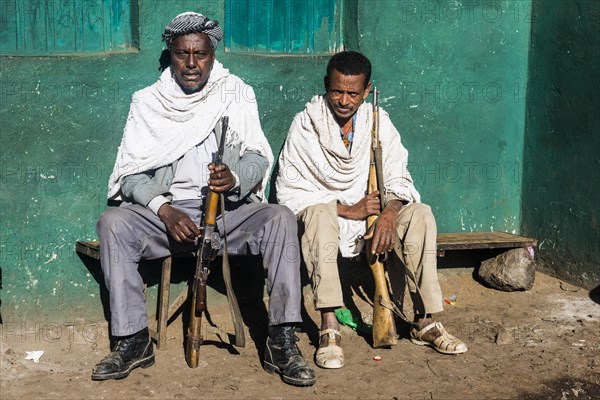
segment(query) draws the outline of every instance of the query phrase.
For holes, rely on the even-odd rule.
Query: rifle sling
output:
[[[232,287],[231,279],[230,266],[228,257],[227,240],[227,235],[225,221],[225,204],[224,195],[220,194],[223,225],[224,251],[222,257],[222,273],[226,289],[230,312],[234,327],[235,337],[235,347],[245,347],[245,335],[239,305]]]

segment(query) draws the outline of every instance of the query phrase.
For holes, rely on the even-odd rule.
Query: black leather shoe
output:
[[[280,325],[276,326],[270,326],[266,346],[264,360],[264,366],[265,370],[272,373],[275,372],[280,374],[284,382],[298,386],[308,386],[313,385],[316,381],[316,375],[314,371],[303,358],[296,344],[297,339],[294,333],[294,327],[286,325]]]
[[[94,368],[92,372],[92,380],[98,380],[119,379],[127,377],[132,370],[138,367],[146,368],[154,364],[155,358],[153,351],[153,347],[147,327],[134,335],[119,339],[116,343],[112,352],[98,363]]]

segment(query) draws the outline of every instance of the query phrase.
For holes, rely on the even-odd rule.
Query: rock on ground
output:
[[[482,262],[478,272],[479,277],[487,284],[491,287],[499,290],[508,291],[530,290],[533,286],[535,279],[535,273],[536,269],[534,259],[524,247],[507,251],[491,259]]]

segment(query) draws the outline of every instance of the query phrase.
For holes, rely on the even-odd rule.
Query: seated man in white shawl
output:
[[[208,189],[226,195],[226,224],[229,255],[261,254],[266,272],[269,297],[269,327],[264,359],[265,370],[279,373],[286,383],[303,386],[315,384],[315,374],[297,349],[294,325],[301,322],[300,260],[296,218],[285,206],[265,204],[264,190],[274,156],[261,128],[253,90],[215,60],[215,50],[223,35],[218,23],[192,12],[178,15],[166,27],[162,37],[170,52],[171,64],[154,84],[135,93],[112,175],[109,181],[109,199],[123,200],[122,206],[109,209],[99,219],[97,229],[101,243],[101,264],[110,296],[111,330],[117,340],[112,352],[95,366],[91,379],[100,380],[124,378],[136,367],[148,367],[154,363],[153,347],[149,335],[143,282],[138,271],[139,260],[162,258],[178,252],[194,250],[201,232],[202,206]],[[230,120],[225,139],[223,164],[216,165],[211,161],[218,147],[215,126],[224,115]],[[220,215],[217,219],[218,232],[223,233],[223,221]]]
[[[335,314],[336,309],[343,306],[342,291],[338,272],[337,255],[348,258],[357,256],[363,248],[365,239],[372,239],[372,254],[379,255],[389,252],[389,266],[400,261],[407,267],[408,286],[414,306],[415,318],[411,332],[411,342],[421,345],[428,345],[443,353],[455,354],[467,351],[465,344],[449,334],[439,322],[434,322],[430,314],[442,312],[442,297],[436,271],[436,224],[429,206],[420,203],[419,195],[406,168],[408,153],[401,143],[399,134],[384,111],[380,111],[380,138],[383,150],[385,208],[380,212],[379,191],[365,195],[369,172],[373,115],[372,107],[364,102],[371,91],[371,63],[365,56],[356,52],[341,52],[332,57],[327,67],[327,75],[324,80],[326,95],[314,97],[294,119],[279,160],[279,174],[276,181],[277,196],[279,203],[289,207],[303,225],[301,243],[303,258],[308,269],[313,291],[315,307],[321,314],[320,344],[315,357],[316,364],[323,368],[341,368],[344,363],[339,326]],[[378,216],[373,230],[367,233],[365,220],[372,215]],[[404,281],[397,280],[391,284],[397,297],[404,285]]]

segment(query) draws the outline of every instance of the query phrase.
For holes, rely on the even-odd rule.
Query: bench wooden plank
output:
[[[457,233],[439,233],[437,236],[437,251],[454,250],[485,249],[505,248],[532,247],[538,246],[536,239],[503,232],[461,232]],[[76,246],[76,250],[81,253],[96,259],[100,259],[100,242],[95,241],[77,241]]]
[[[76,251],[80,253],[88,256],[95,259],[100,260],[100,242],[96,240],[90,241],[78,240],[76,243]],[[195,253],[191,252],[187,252],[172,254],[173,257],[177,258],[184,257],[182,258],[189,257],[195,257]]]
[[[78,240],[76,243],[76,251],[80,253],[88,256],[95,259],[100,259],[100,243],[97,241],[86,241]]]
[[[537,240],[535,239],[503,232],[462,232],[458,233],[440,233],[437,237],[437,251],[452,250],[485,249],[508,248],[516,248],[520,247],[537,246]]]

